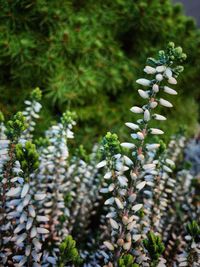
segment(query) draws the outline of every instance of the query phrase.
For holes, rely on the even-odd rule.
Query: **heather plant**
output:
[[[63,113],[58,123],[54,121],[42,136],[35,136],[35,132],[42,107],[40,102],[42,95],[40,89],[36,88],[25,102],[25,110],[17,113],[7,121],[0,112],[0,266],[69,267],[77,266],[96,267],[181,266],[199,266],[200,259],[199,220],[200,211],[198,194],[199,190],[199,175],[190,171],[190,164],[185,162],[183,150],[187,141],[182,132],[173,135],[167,144],[160,138],[165,132],[159,128],[159,121],[166,121],[166,117],[158,113],[159,106],[166,108],[172,108],[172,103],[165,99],[166,95],[177,96],[177,92],[172,88],[176,83],[183,69],[182,64],[186,57],[181,48],[169,43],[167,50],[158,52],[158,58],[149,58],[147,65],[144,69],[145,77],[137,80],[138,85],[145,87],[138,90],[141,101],[140,105],[131,107],[131,111],[136,116],[142,116],[133,122],[129,121],[124,124],[131,130],[130,141],[120,142],[120,138],[114,133],[108,132],[99,144],[94,144],[92,152],[88,153],[81,144],[77,149],[70,150],[70,140],[74,139],[72,146],[76,146],[76,114],[68,110]]]

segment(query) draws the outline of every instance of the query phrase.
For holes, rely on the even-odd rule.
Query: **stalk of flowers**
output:
[[[179,194],[182,200],[178,207],[178,212],[176,208],[173,218],[174,218],[173,226],[169,223],[168,233],[172,232],[169,238],[168,236],[166,251],[165,252],[167,259],[171,259],[171,261],[167,260],[170,265],[173,261],[182,263],[184,267],[185,266],[190,266],[188,261],[186,265],[186,258],[183,257],[187,255],[188,247],[191,238],[189,236],[185,231],[185,222],[190,221],[192,222],[199,221],[200,213],[200,207],[198,197],[198,178],[192,178],[192,177],[189,171],[185,169],[184,171],[180,171],[178,176],[179,180],[179,184],[185,184],[185,191],[183,189],[183,196],[180,192]],[[198,241],[197,244],[197,251],[199,251],[198,248],[199,248]],[[177,191],[180,190],[184,186],[179,187]],[[174,201],[178,201],[178,197],[177,199]],[[191,180],[191,185],[190,183]],[[191,226],[192,228],[192,223]],[[188,228],[187,231],[188,233]]]
[[[81,158],[86,159],[85,161],[76,156],[74,159],[74,164],[70,164],[68,171],[68,177],[72,176],[76,183],[75,188],[71,190],[73,195],[72,197],[73,201],[72,201],[70,210],[69,227],[73,233],[73,235],[77,240],[81,240],[84,237],[83,232],[87,237],[88,231],[88,226],[90,223],[91,216],[95,216],[94,215],[99,204],[100,195],[99,190],[101,186],[101,180],[102,180],[96,167],[98,160],[98,156],[97,149],[96,146],[92,154],[88,157],[81,146]]]
[[[127,123],[125,124],[135,132],[130,136],[136,141],[133,143],[122,143],[122,146],[133,150],[132,154],[133,156],[133,161],[131,173],[130,175],[132,179],[131,180],[130,185],[128,185],[129,191],[134,194],[138,186],[141,190],[149,180],[145,181],[145,178],[150,175],[155,174],[156,170],[156,163],[144,164],[147,152],[148,151],[153,148],[154,149],[159,144],[146,144],[146,140],[149,134],[158,135],[163,134],[162,130],[155,128],[150,128],[149,123],[151,119],[160,120],[165,120],[166,118],[162,115],[153,113],[154,108],[159,104],[166,107],[172,107],[172,104],[168,101],[162,98],[157,98],[157,94],[161,89],[166,93],[174,95],[178,93],[173,89],[166,86],[162,84],[166,78],[169,84],[176,84],[177,82],[176,78],[183,69],[183,67],[179,66],[174,68],[173,60],[177,61],[181,61],[185,58],[185,54],[183,54],[181,48],[175,48],[173,44],[170,43],[166,53],[164,51],[160,51],[158,60],[152,59],[149,60],[154,67],[150,66],[146,66],[144,70],[147,74],[156,75],[152,80],[142,79],[137,80],[137,84],[138,83],[149,88],[146,91],[139,89],[139,93],[142,98],[148,100],[147,104],[141,107],[135,106],[131,108],[131,111],[135,113],[143,114],[143,119],[139,119],[136,124],[134,123]],[[141,177],[144,177],[144,179],[141,183]],[[130,243],[129,250],[131,247],[132,239]],[[137,181],[140,181],[139,185],[137,185]],[[140,208],[143,206],[140,204]]]
[[[13,117],[13,119],[8,121],[3,135],[1,141],[2,146],[0,148],[1,162],[0,177],[1,175],[0,184],[1,189],[0,202],[1,206],[0,227],[0,234],[1,256],[0,263],[5,264],[11,260],[9,255],[12,255],[12,247],[10,247],[10,238],[11,240],[10,232],[13,228],[13,221],[9,219],[7,215],[10,210],[10,206],[7,206],[7,202],[10,200],[10,196],[6,195],[11,188],[16,179],[15,176],[16,171],[15,170],[16,163],[15,150],[16,145],[21,134],[26,128],[25,119],[20,111]]]
[[[175,48],[171,42],[166,53],[163,51],[159,52],[159,60],[151,59],[148,61],[155,67],[149,66],[145,67],[144,71],[149,74],[156,75],[152,80],[142,79],[137,80],[138,83],[149,88],[145,91],[140,89],[138,90],[140,95],[143,99],[147,99],[147,104],[141,107],[135,106],[131,108],[131,111],[135,113],[143,114],[143,119],[138,120],[137,123],[127,123],[125,124],[135,132],[130,136],[136,141],[133,143],[122,143],[122,146],[133,150],[132,154],[133,156],[133,162],[129,162],[131,166],[131,174],[130,172],[131,180],[129,185],[126,181],[127,190],[125,190],[124,196],[119,199],[121,204],[118,208],[120,211],[120,206],[123,212],[117,213],[119,222],[113,219],[117,219],[115,214],[110,220],[114,230],[113,236],[118,230],[120,232],[116,234],[118,238],[114,243],[106,241],[106,243],[104,243],[110,251],[114,251],[115,259],[115,265],[123,250],[126,252],[130,250],[132,245],[132,241],[137,241],[141,236],[137,234],[137,240],[134,240],[135,236],[134,227],[127,234],[127,225],[123,221],[123,216],[129,217],[130,216],[132,220],[131,223],[136,224],[136,220],[134,220],[135,213],[141,209],[143,205],[139,204],[133,205],[137,195],[136,192],[144,187],[148,181],[145,181],[145,176],[155,174],[156,170],[155,171],[156,166],[154,163],[144,164],[146,156],[146,151],[147,151],[153,148],[158,144],[146,145],[146,138],[151,134],[159,135],[164,133],[160,129],[148,127],[151,119],[161,120],[165,120],[166,118],[159,114],[152,113],[155,107],[159,104],[166,107],[172,107],[172,104],[168,101],[162,98],[157,98],[157,94],[161,89],[166,93],[174,95],[178,93],[173,89],[162,84],[166,78],[169,84],[176,84],[177,82],[176,78],[183,69],[181,66],[175,67],[173,65],[173,60],[177,61],[181,61],[185,59],[185,54],[183,54],[181,48]],[[113,204],[116,198],[115,196],[108,200],[109,204]],[[127,245],[118,245],[118,239],[122,240]],[[135,199],[129,202],[129,196],[133,194],[135,195]],[[141,174],[144,177],[144,181],[137,183]],[[128,240],[124,240],[124,233],[126,233]],[[102,166],[108,164],[105,162],[100,164]],[[141,260],[145,257],[142,254]],[[115,247],[117,247],[117,253],[115,248]],[[115,187],[114,183],[113,187]]]
[[[158,159],[158,164],[157,166],[159,175],[156,177],[155,181],[157,181],[157,186],[152,189],[156,192],[154,201],[152,203],[152,214],[150,211],[151,223],[153,230],[159,232],[163,237],[163,233],[166,233],[165,228],[166,224],[165,221],[168,220],[168,211],[172,208],[170,208],[172,204],[175,200],[173,194],[175,187],[176,180],[172,172],[175,167],[176,162],[178,161],[181,156],[183,152],[182,146],[184,137],[179,135],[175,135],[171,140],[167,147]]]
[[[12,235],[11,241],[14,242],[13,247],[14,250],[12,259],[15,264],[17,261],[17,266],[37,266],[41,263],[42,251],[42,244],[48,231],[45,227],[45,225],[48,220],[47,216],[40,216],[37,211],[38,206],[40,201],[46,196],[37,192],[36,192],[33,180],[35,179],[35,175],[33,174],[39,166],[38,155],[36,151],[35,145],[29,141],[24,144],[17,144],[15,150],[16,158],[19,162],[19,166],[21,169],[18,173],[16,178],[13,181],[13,185],[6,195],[11,198],[7,204],[12,209],[7,215],[9,219],[14,221],[14,227]]]
[[[176,181],[172,175],[173,170],[175,166],[175,160],[176,162],[178,156],[180,156],[180,153],[177,153],[177,147],[179,152],[181,151],[178,146],[175,146],[167,149],[162,153],[161,154],[158,159],[158,164],[157,166],[158,174],[155,178],[154,193],[155,191],[154,197],[151,216],[151,225],[155,231],[161,234],[164,232],[164,228],[166,224],[164,223],[166,218],[168,217],[168,212],[173,201],[173,189],[174,191]],[[171,158],[175,159],[172,162]]]
[[[109,213],[105,216],[108,218],[109,226],[108,225],[109,240],[104,241],[104,245],[109,252],[105,255],[105,260],[108,266],[112,264],[116,267],[120,258],[123,254],[127,254],[130,249],[131,251],[132,242],[137,241],[140,237],[140,235],[134,234],[137,228],[137,224],[139,217],[136,213],[142,208],[142,204],[133,205],[137,195],[137,193],[144,185],[140,183],[137,186],[137,188],[134,193],[128,190],[128,180],[125,174],[133,163],[129,158],[118,153],[119,149],[119,142],[115,134],[108,133],[103,141],[103,151],[105,155],[106,159],[97,165],[99,167],[106,166],[107,171],[104,177],[105,179],[104,187],[101,190],[102,193],[110,193],[113,195],[105,201],[105,205],[110,205]]]
[[[142,232],[144,237],[146,237],[146,234],[151,230],[158,232],[158,229],[160,221],[161,214],[160,205],[162,205],[163,198],[161,197],[161,193],[163,189],[163,185],[165,181],[166,176],[162,174],[164,174],[163,166],[165,162],[165,154],[163,151],[163,144],[160,140],[159,144],[159,148],[158,148],[153,160],[152,159],[152,164],[155,164],[157,170],[150,174],[145,174],[145,180],[147,181],[147,185],[146,188],[143,193],[142,197],[144,205],[143,209],[143,213],[144,213],[142,218],[141,229]]]
[[[172,136],[167,148],[165,150],[165,144],[160,139],[160,145],[156,152],[154,151],[151,152],[152,162],[156,164],[156,175],[149,175],[147,178],[150,186],[145,189],[142,196],[144,204],[142,221],[141,226],[142,224],[141,230],[144,236],[148,231],[152,230],[161,234],[165,233],[165,227],[166,225],[165,220],[168,219],[168,211],[172,202],[176,201],[173,198],[173,192],[175,185],[176,181],[172,175],[172,171],[175,167],[175,163],[180,159],[183,153],[183,149],[185,137],[181,134],[176,135]]]
[[[198,207],[195,207],[192,202],[193,200],[193,195],[191,195],[192,190],[191,189],[191,185],[192,177],[189,170],[183,169],[177,173],[176,178],[175,191],[174,189],[173,195],[174,205],[171,205],[169,210],[170,214],[165,220],[165,225],[167,225],[163,237],[166,243],[166,247],[165,254],[169,264],[172,260],[176,258],[176,254],[182,250],[185,246],[185,240],[183,239],[184,233],[184,228],[183,228],[185,221],[194,220],[198,217],[199,212],[198,211]],[[189,188],[190,193],[187,192]],[[179,203],[177,207],[177,203]]]
[[[59,252],[58,247],[63,238],[68,234],[67,224],[69,215],[69,210],[65,203],[65,197],[68,193],[68,188],[71,181],[67,181],[66,173],[67,171],[67,159],[69,154],[68,150],[67,141],[69,138],[73,138],[72,128],[75,124],[74,119],[74,113],[68,112],[64,113],[60,123],[51,127],[46,133],[46,137],[49,141],[49,145],[43,151],[40,156],[40,162],[38,178],[39,184],[39,189],[44,192],[45,192],[47,196],[42,204],[43,204],[42,211],[44,212],[45,216],[49,216],[49,220],[48,225],[50,233],[48,237],[47,250],[49,246],[55,245],[55,249],[53,251],[53,256],[48,255],[50,254],[46,251],[43,261],[50,264],[56,265],[57,257],[57,253]]]
[[[37,89],[33,90],[30,96],[30,100],[26,100],[25,103],[26,107],[24,111],[23,110],[23,114],[26,120],[27,125],[28,125],[27,129],[23,132],[20,139],[21,142],[25,142],[28,140],[32,140],[33,135],[32,134],[32,133],[34,130],[36,124],[34,120],[39,118],[38,112],[39,113],[42,107],[40,103],[38,102],[41,100],[42,94],[41,90],[39,88],[35,88]]]

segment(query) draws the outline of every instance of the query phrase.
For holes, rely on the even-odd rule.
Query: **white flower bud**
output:
[[[136,212],[140,210],[143,206],[143,204],[137,204],[133,206],[132,209],[135,213]]]
[[[19,195],[21,191],[21,187],[17,187],[15,188],[13,187],[5,194],[9,197],[18,196]]]
[[[166,159],[166,163],[172,166],[175,166],[174,160],[173,162],[171,159]]]
[[[164,165],[163,168],[166,172],[172,173],[172,171],[168,166]]]
[[[124,142],[126,143],[121,143],[121,146],[125,148],[131,149],[135,148],[135,145],[131,143],[128,143]]]
[[[45,199],[46,195],[47,194],[41,193],[36,193],[34,197],[36,201],[37,200],[41,200]]]
[[[159,120],[166,120],[166,117],[163,116],[159,114],[154,114],[153,117],[154,119]]]
[[[142,78],[137,80],[136,79],[136,83],[137,83],[144,86],[150,86],[151,82],[151,81],[147,79]]]
[[[123,246],[124,244],[124,240],[121,238],[117,240],[117,243],[119,246]]]
[[[115,198],[115,202],[117,206],[119,209],[123,209],[124,207],[121,201],[117,198]]]
[[[123,216],[122,219],[123,224],[126,225],[128,224],[128,217],[127,216]]]
[[[143,165],[143,169],[147,171],[148,169],[148,171],[151,170],[155,169],[156,165],[154,163],[151,163]]]
[[[29,184],[25,184],[23,187],[22,191],[21,192],[21,198],[24,198],[28,192],[29,190],[29,186],[30,188]]]
[[[149,97],[149,95],[146,91],[139,89],[138,92],[140,96],[144,99],[148,99]]]
[[[108,241],[104,241],[103,243],[109,250],[113,251],[114,250],[114,246]]]
[[[133,221],[129,223],[127,227],[127,230],[132,231],[135,225],[136,225],[136,221]]]
[[[112,176],[112,172],[110,172],[112,171],[108,172],[104,175],[104,179],[110,179]]]
[[[159,102],[162,106],[169,107],[170,108],[174,106],[168,101],[164,99],[160,98]]]
[[[144,188],[145,184],[146,186],[146,181],[142,181],[144,182],[140,182],[140,183],[136,185],[136,187],[139,191]]]
[[[152,88],[155,93],[158,93],[159,91],[159,86],[156,84],[154,84]]]
[[[107,205],[112,205],[114,202],[114,198],[112,197],[108,199],[107,199],[104,204]]]
[[[144,112],[144,121],[146,121],[146,122],[150,120],[150,114],[149,110],[146,109]]]
[[[163,75],[161,74],[157,74],[156,76],[156,80],[160,82],[161,81],[163,80]]]
[[[133,139],[137,139],[138,138],[137,134],[131,134],[131,136]]]
[[[150,104],[150,107],[153,109],[157,107],[158,103],[156,101],[152,101]]]
[[[104,160],[100,162],[96,165],[96,168],[101,168],[105,166],[106,164],[106,160]]]
[[[133,130],[135,130],[139,129],[139,126],[138,125],[133,123],[128,122],[124,124],[126,125],[126,126]]]
[[[139,154],[137,157],[137,158],[139,161],[143,161],[144,159],[144,155],[143,154]]]
[[[177,91],[176,91],[173,89],[167,86],[164,86],[164,92],[165,92],[171,95],[177,95]]]
[[[131,246],[132,243],[130,242],[126,242],[123,246],[124,250],[130,250]]]
[[[165,72],[165,76],[168,78],[171,78],[172,76],[172,70],[169,68],[167,68]]]
[[[166,70],[166,66],[162,65],[161,66],[157,66],[156,69],[157,72],[161,72],[160,73],[165,71]]]
[[[160,144],[147,144],[146,146],[147,150],[151,151],[156,149],[160,147]]]
[[[144,136],[142,132],[137,132],[137,137],[139,140],[143,140],[144,138]]]
[[[129,166],[133,164],[133,162],[130,158],[125,155],[123,156],[125,163],[125,164]]]
[[[113,183],[111,184],[110,184],[108,188],[109,192],[112,192],[114,190],[115,186],[115,184]]]
[[[47,234],[50,232],[48,230],[42,227],[37,227],[37,233],[42,234]]]
[[[133,193],[128,197],[130,198],[128,198],[131,203],[132,203],[136,200],[137,196],[135,193]]]
[[[132,236],[133,239],[136,243],[141,237],[141,235],[137,234],[136,234]]]
[[[100,191],[100,193],[107,194],[109,192],[108,188],[102,188],[98,191]]]
[[[130,111],[134,113],[139,113],[137,114],[142,113],[144,112],[142,108],[135,106],[131,108]]]
[[[37,234],[36,226],[35,228],[34,226],[31,230],[30,235],[31,238],[35,237]]]
[[[126,235],[126,239],[129,243],[131,240],[131,235],[132,234],[128,233]]]
[[[114,229],[118,229],[119,227],[118,223],[114,220],[111,218],[110,219],[110,223],[112,228]]]
[[[156,73],[156,69],[150,66],[145,66],[144,71],[145,73],[150,74],[155,74]]]
[[[121,186],[127,186],[128,179],[124,176],[118,176],[118,180]]]
[[[168,83],[173,84],[177,84],[177,80],[173,77],[171,77],[168,79]]]
[[[156,128],[151,128],[150,131],[151,129],[151,134],[157,134],[160,135],[165,133],[161,130]]]

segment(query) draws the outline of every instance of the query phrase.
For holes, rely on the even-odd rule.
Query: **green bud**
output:
[[[174,42],[169,42],[168,45],[168,49],[174,49],[175,47],[175,46]]]
[[[39,137],[39,138],[35,140],[35,143],[37,147],[46,147],[50,144],[49,139],[43,137]]]
[[[174,53],[175,53],[179,56],[181,56],[183,51],[181,47],[177,47],[174,49]]]
[[[187,55],[184,53],[182,53],[182,60],[186,60],[187,59]]]
[[[139,265],[135,264],[134,261],[134,257],[132,255],[129,254],[121,256],[119,260],[118,261],[118,266],[121,267],[137,267],[137,266],[139,267]]]
[[[31,94],[31,100],[40,101],[42,97],[42,92],[39,87],[38,87],[34,89]]]
[[[60,245],[59,249],[60,251],[59,266],[65,266],[66,264],[71,266],[71,264],[79,264],[83,261],[82,260],[79,255],[78,251],[76,247],[76,243],[75,240],[73,240],[72,236],[68,235]]]
[[[25,176],[29,176],[30,174],[31,173],[38,168],[39,164],[39,156],[36,150],[36,146],[29,141],[24,144],[26,145],[18,144],[16,145],[15,150],[16,158],[20,163],[20,164]]]
[[[104,156],[104,157],[108,157],[108,158],[113,156],[121,151],[120,147],[120,143],[118,139],[118,136],[115,134],[113,134],[111,133],[109,131],[103,139],[102,142],[102,152]]]
[[[5,132],[8,138],[9,139],[13,141],[16,139],[18,139],[23,131],[25,131],[27,127],[26,120],[22,113],[23,112],[19,112],[15,115],[14,115],[13,119],[8,121],[6,126],[6,130]]]
[[[158,149],[160,154],[162,154],[166,149],[166,145],[163,140],[160,140],[159,142],[160,146],[159,149]]]
[[[150,231],[147,235],[147,239],[143,240],[144,247],[146,248],[151,259],[152,263],[156,264],[159,258],[162,254],[165,248],[163,243],[160,237],[161,236],[156,235],[152,232]]]
[[[199,242],[200,240],[200,225],[198,225],[198,224],[194,219],[192,222],[187,224],[186,229],[188,233],[188,234],[192,236],[193,240],[195,240],[195,242]]]
[[[76,118],[77,117],[75,112],[66,111],[67,112],[63,113],[61,120],[61,123],[66,126],[72,123]]]
[[[89,159],[89,155],[88,155],[86,150],[83,145],[80,145],[78,149],[76,149],[75,154],[77,157],[82,159],[87,162]]]

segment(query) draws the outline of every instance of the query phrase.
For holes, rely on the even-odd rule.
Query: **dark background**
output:
[[[194,16],[196,19],[198,25],[200,26],[200,0],[177,0],[174,2],[179,2],[183,3],[185,7],[185,11],[187,15],[192,16]]]

